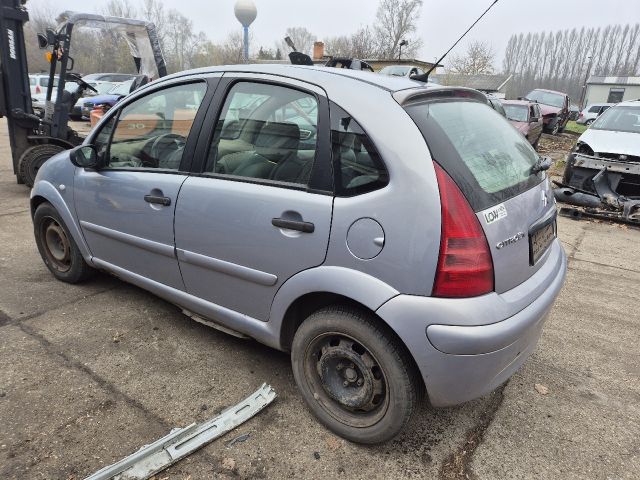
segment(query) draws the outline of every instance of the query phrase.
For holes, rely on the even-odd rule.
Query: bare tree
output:
[[[406,40],[410,43],[402,49],[406,56],[414,56],[423,44],[419,38],[413,36],[417,30],[416,23],[420,15],[423,0],[381,0],[378,7],[375,23],[373,27],[374,39],[378,56],[382,58],[398,58],[400,41]]]
[[[354,33],[349,36],[345,35],[335,37],[331,37],[325,40],[325,52],[335,57],[344,57],[365,59],[375,57],[377,53],[376,44],[371,41],[373,33],[369,27],[362,27]]]
[[[104,14],[111,16],[127,18],[134,18],[138,16],[138,12],[136,6],[131,2],[124,0],[108,0],[103,10]]]
[[[306,54],[310,54],[314,42],[316,38],[316,36],[304,27],[290,27],[286,29],[284,37],[283,38],[287,36],[291,38],[297,50]],[[281,50],[287,53],[292,49],[282,40],[278,45]]]
[[[449,70],[454,73],[470,75],[485,74],[489,74],[493,73],[494,69],[493,65],[495,54],[490,45],[484,42],[477,41],[473,41],[468,44],[467,49],[464,55],[454,55],[449,61]]]
[[[221,63],[224,64],[238,64],[243,63],[244,59],[243,54],[244,49],[243,44],[243,36],[242,31],[238,30],[229,34],[226,39],[220,47]]]
[[[503,68],[505,73],[515,74],[510,86],[509,96],[522,96],[534,88],[551,88],[565,91],[574,99],[579,98],[585,79],[589,75],[633,76],[640,73],[640,24],[633,25],[610,25],[603,28],[584,28],[537,34],[515,35],[510,38],[506,47]]]

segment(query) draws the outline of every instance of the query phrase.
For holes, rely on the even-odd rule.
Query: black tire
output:
[[[64,222],[56,210],[50,203],[44,202],[37,207],[33,220],[35,240],[40,254],[44,262],[56,279],[69,283],[78,283],[91,277],[96,272],[86,262]]]
[[[306,319],[295,333],[292,346],[292,367],[295,380],[309,408],[322,424],[339,436],[358,443],[373,444],[385,442],[396,436],[408,422],[416,405],[421,398],[422,384],[418,373],[407,351],[391,330],[387,329],[368,312],[345,306],[330,306],[315,312]]]
[[[35,181],[36,176],[39,169],[49,158],[65,150],[64,148],[57,145],[49,144],[44,144],[40,145],[36,145],[29,148],[23,153],[19,160],[18,167],[19,175],[23,181],[28,187],[32,187]]]
[[[586,126],[590,126],[595,120],[594,119],[590,119],[586,121],[585,124]]]
[[[550,134],[552,135],[556,135],[560,132],[560,128],[559,121],[556,120],[551,126],[550,129]]]

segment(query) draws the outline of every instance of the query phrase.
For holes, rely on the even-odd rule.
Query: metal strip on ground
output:
[[[271,403],[276,397],[276,393],[273,388],[265,383],[258,390],[241,402],[226,410],[218,416],[199,425],[194,423],[184,428],[174,429],[166,436],[142,448],[136,452],[120,461],[108,466],[89,476],[84,480],[144,480],[161,471],[193,452],[240,425],[254,416]]]

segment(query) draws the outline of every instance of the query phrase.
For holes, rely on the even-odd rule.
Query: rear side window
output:
[[[336,178],[336,194],[342,196],[352,196],[382,188],[387,185],[389,178],[388,173],[381,159],[371,141],[357,122],[346,111],[331,102],[331,131],[332,153]]]
[[[240,82],[231,87],[216,127],[204,173],[274,181],[302,185],[308,185],[316,155],[318,123],[318,99],[312,94],[283,86],[249,82]]]
[[[601,107],[599,106],[592,106],[589,110],[590,113],[597,113],[599,112]]]
[[[436,162],[440,164],[459,186],[476,212],[482,210],[511,198],[541,182],[544,175],[532,173],[532,168],[538,159],[538,155],[523,135],[510,126],[508,122],[489,107],[478,101],[454,101],[426,102],[407,106],[406,109],[421,130]]]

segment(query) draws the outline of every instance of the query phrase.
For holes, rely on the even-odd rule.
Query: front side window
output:
[[[335,104],[331,104],[331,135],[333,162],[336,175],[336,194],[344,196],[350,196],[378,189],[387,185],[389,178],[386,168],[369,138],[357,122],[346,112]]]
[[[308,183],[316,154],[318,121],[318,101],[314,95],[298,90],[276,85],[247,82],[239,82],[232,87],[227,97],[215,130],[204,173],[250,178],[304,185]]]
[[[188,135],[206,91],[206,85],[202,82],[176,86],[153,92],[131,103],[122,109],[117,119],[108,150],[104,152],[105,158],[105,168],[121,169],[126,168],[144,168],[178,170],[181,162]]]

